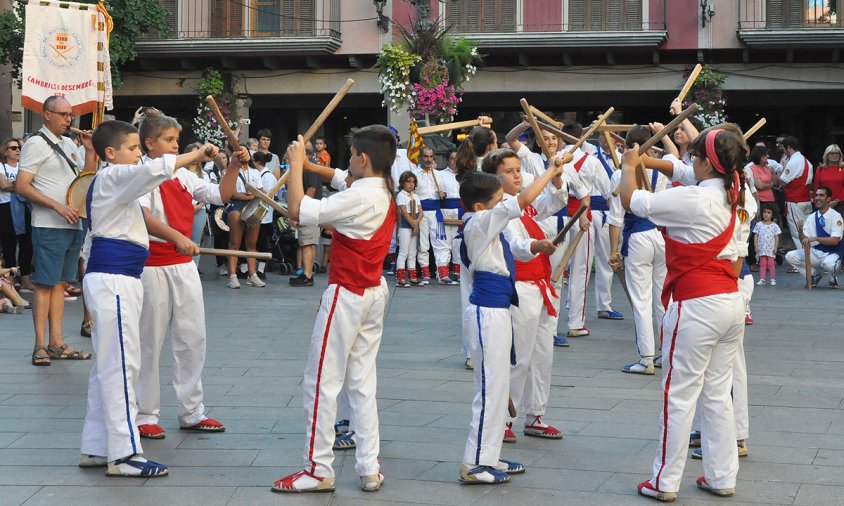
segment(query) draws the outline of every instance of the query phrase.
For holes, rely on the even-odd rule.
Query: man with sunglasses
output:
[[[814,199],[818,210],[807,217],[803,223],[803,245],[811,244],[812,285],[816,287],[825,273],[831,277],[829,283],[830,288],[838,288],[836,273],[840,267],[841,241],[844,230],[844,220],[840,214],[830,207],[832,196],[831,188],[824,186],[819,186],[814,192]],[[786,261],[805,276],[804,250],[799,248],[786,254]]]
[[[88,170],[94,170],[96,163],[90,136],[83,137],[87,158],[80,161],[74,142],[63,136],[73,120],[72,106],[64,97],[53,96],[45,100],[43,110],[44,126],[23,145],[16,184],[16,191],[33,204],[32,217],[32,238],[36,269],[32,278],[34,284],[33,313],[35,344],[32,356],[32,365],[50,365],[50,359],[89,360],[90,354],[78,351],[65,344],[62,331],[62,321],[64,306],[64,288],[61,281],[75,281],[83,236],[78,211],[66,204],[66,196],[69,186],[84,166]],[[49,321],[49,341],[45,338]]]

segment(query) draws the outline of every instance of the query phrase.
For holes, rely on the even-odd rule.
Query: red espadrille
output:
[[[210,418],[206,418],[195,425],[184,427],[179,427],[183,430],[203,432],[225,432],[225,426],[221,423],[214,419]]]
[[[160,425],[156,424],[142,424],[137,427],[139,435],[143,438],[154,439],[164,439],[166,435],[165,431]]]

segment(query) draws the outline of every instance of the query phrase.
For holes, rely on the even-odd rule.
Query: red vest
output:
[[[568,200],[568,216],[573,216],[577,211],[580,207],[581,203],[581,199],[578,199],[572,196],[570,196]],[[584,156],[575,163],[574,166],[575,170],[579,173],[582,167],[589,155],[584,153]],[[591,221],[592,217],[591,213],[591,209],[587,208],[586,212],[587,218]]]
[[[162,183],[159,187],[163,207],[169,226],[190,239],[192,234],[194,211],[192,196],[178,179],[172,179]],[[181,264],[191,262],[193,257],[182,255],[176,252],[175,244],[168,242],[150,241],[150,255],[146,262],[146,266],[154,267]]]
[[[727,245],[732,237],[736,219],[735,204],[731,211],[731,219],[724,232],[704,243],[682,243],[670,237],[663,231],[665,241],[667,270],[661,300],[666,310],[671,298],[675,301],[679,301],[738,291],[736,274],[731,261],[715,258]]]
[[[549,256],[540,253],[537,257],[527,262],[515,261],[516,271],[516,280],[519,281],[531,282],[537,286],[543,295],[543,303],[547,311],[549,316],[557,316],[556,310],[549,297],[549,293],[557,298],[557,293],[549,281],[552,271]],[[537,213],[533,206],[527,206],[521,218],[521,222],[525,227],[530,237],[536,240],[542,240],[546,239],[546,235],[533,218]]]
[[[332,238],[332,251],[329,272],[329,284],[337,284],[358,295],[362,295],[366,288],[380,286],[383,262],[388,252],[395,227],[397,213],[388,211],[382,224],[371,239],[353,239],[346,236],[335,229]],[[395,203],[391,200],[391,210],[395,207]]]
[[[808,160],[804,158],[804,169],[802,175],[785,185],[784,190],[784,194],[786,202],[792,202],[799,203],[811,201],[810,194],[810,189],[806,186],[809,173],[809,165]]]

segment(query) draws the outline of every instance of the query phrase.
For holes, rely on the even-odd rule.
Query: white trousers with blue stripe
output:
[[[86,302],[93,318],[94,325],[92,335],[94,358],[88,384],[87,411],[82,433],[81,454],[104,456],[111,461],[143,452],[136,427],[137,406],[135,392],[140,364],[139,322],[143,299],[143,290],[140,280],[128,276],[98,273],[87,273],[83,280]]]
[[[493,466],[498,463],[502,444],[506,419],[510,380],[510,354],[513,337],[510,308],[485,308],[469,303],[463,313],[463,325],[466,332],[465,339],[474,367],[475,395],[472,404],[472,418],[462,463],[472,466]]]

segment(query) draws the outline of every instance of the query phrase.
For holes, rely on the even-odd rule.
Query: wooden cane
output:
[[[199,254],[204,255],[227,256],[236,256],[244,258],[254,258],[258,260],[272,260],[272,254],[264,252],[253,252],[225,249],[199,248]]]
[[[438,133],[452,130],[492,124],[484,122],[479,118],[472,120],[468,120],[450,123],[421,127],[417,129],[417,132],[420,136],[423,135]]]
[[[680,91],[678,95],[675,100],[679,101],[681,105],[685,97],[690,90],[702,69],[701,64],[697,64],[694,68],[686,82]],[[671,109],[668,110],[671,111]]]
[[[585,231],[581,228],[574,238],[569,248],[565,253],[561,261],[555,270],[551,278],[554,283],[558,283],[562,277],[564,271],[569,261],[573,255]]]
[[[556,153],[551,152],[545,141],[541,130],[533,113],[533,110],[530,106],[525,98],[520,99],[520,103],[529,122],[533,130],[537,143],[541,148],[547,159],[551,159]]]
[[[568,232],[572,227],[579,219],[582,214],[587,210],[589,206],[584,202],[582,202],[579,208],[575,213],[568,221],[557,235],[552,241],[555,246],[559,245],[564,241],[565,237]]]
[[[766,118],[763,117],[752,127],[744,134],[744,140],[746,141],[763,126],[767,123]]]

